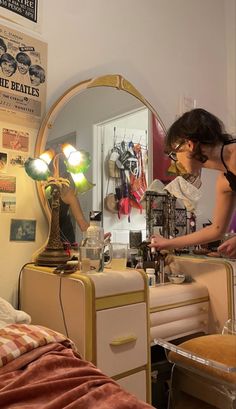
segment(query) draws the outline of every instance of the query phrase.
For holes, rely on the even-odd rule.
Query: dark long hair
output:
[[[225,128],[223,122],[214,115],[204,109],[198,108],[185,113],[173,123],[167,132],[165,140],[165,152],[168,153],[173,150],[174,145],[182,142],[185,140],[190,140],[197,143],[194,151],[191,156],[203,163],[209,158],[201,152],[201,144],[215,146],[223,143],[232,137],[225,133]]]

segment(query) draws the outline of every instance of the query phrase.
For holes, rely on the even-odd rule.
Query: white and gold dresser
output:
[[[107,270],[102,273],[92,273],[82,274],[78,272],[68,275],[59,275],[54,273],[52,268],[35,266],[33,264],[23,268],[20,286],[20,307],[31,315],[33,324],[43,325],[63,333],[73,340],[82,356],[93,363],[105,373],[117,381],[121,386],[141,399],[150,402],[150,394],[149,319],[147,279],[145,273],[129,269],[122,272]]]
[[[150,288],[149,306],[150,310],[150,333],[151,345],[155,344],[155,339],[160,338],[167,340],[176,340],[188,336],[193,337],[197,334],[202,333],[208,334],[221,333],[225,323],[228,319],[235,318],[236,308],[236,273],[235,262],[226,259],[194,256],[176,256],[170,255],[168,262],[168,270],[173,274],[184,274],[191,277],[192,282],[177,285],[169,283]]]
[[[209,323],[209,293],[207,288],[205,285],[195,282],[178,285],[169,283],[155,287],[150,288],[150,329],[151,345],[155,344],[155,338],[161,338],[167,340],[177,339],[186,336],[193,335],[197,333],[208,333]]]

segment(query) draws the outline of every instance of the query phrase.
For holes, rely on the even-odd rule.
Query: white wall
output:
[[[135,84],[138,88],[156,108],[167,125],[173,120],[178,110],[179,97],[183,92],[195,97],[199,105],[209,108],[217,114],[225,117],[226,107],[223,101],[226,97],[226,58],[224,12],[224,2],[220,0],[201,0],[197,2],[193,0],[124,0],[103,0],[95,1],[73,0],[66,2],[59,0],[45,1],[43,34],[49,45],[49,68],[48,101],[49,105],[69,86],[80,80],[110,72],[122,74]]]
[[[235,17],[235,0],[118,0],[68,0],[44,0],[42,37],[48,44],[48,87],[47,108],[51,105],[68,87],[84,79],[109,73],[119,73],[135,85],[158,112],[167,128],[178,113],[179,98],[184,94],[197,99],[197,105],[208,109],[225,121],[229,121],[229,102],[235,101],[235,82],[233,71],[228,69],[230,48],[235,52],[235,40],[232,35],[235,27],[235,19],[232,19],[232,10]],[[0,295],[13,301],[19,269],[32,250],[29,244],[25,244],[24,249],[20,247],[16,248],[8,240],[8,233],[1,232],[0,246],[1,260],[5,257],[1,264],[0,279],[1,284]],[[24,216],[43,218],[37,206],[32,211],[27,205],[24,210]],[[46,232],[46,226],[41,223],[38,227],[38,234],[42,242]],[[205,191],[205,203],[212,203],[212,197]],[[232,81],[233,91],[229,97],[229,81]],[[234,111],[230,117],[233,125],[235,125],[235,116]]]

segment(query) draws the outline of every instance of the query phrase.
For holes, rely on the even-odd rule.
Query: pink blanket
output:
[[[116,383],[110,378],[105,375],[92,364],[82,359],[77,352],[73,351],[66,341],[55,342],[40,346],[24,353],[4,366],[0,368],[0,405],[1,409],[17,408],[18,409],[29,408],[60,409],[64,408],[71,409],[148,409],[153,408],[149,405],[140,401],[132,395],[126,392]]]

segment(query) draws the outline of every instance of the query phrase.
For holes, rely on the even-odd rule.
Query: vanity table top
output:
[[[103,272],[96,273],[90,272],[86,273],[86,276],[94,282],[95,286],[95,290],[96,298],[111,296],[114,294],[114,289],[116,294],[123,293],[130,293],[139,291],[143,291],[146,286],[146,277],[145,273],[138,270],[128,268],[122,271],[117,271],[105,268]]]
[[[115,294],[125,294],[130,293],[143,292],[147,287],[147,278],[145,272],[140,270],[128,268],[122,271],[117,271],[105,268],[103,272],[92,272],[81,273],[79,270],[73,273],[69,274],[62,274],[63,278],[68,278],[78,280],[78,279],[85,283],[92,282],[95,288],[95,298],[108,297],[113,296],[115,292]],[[56,276],[60,276],[60,274],[55,274],[55,268],[48,267],[42,266],[38,266],[31,264],[24,269],[26,270],[35,270],[47,273]]]

